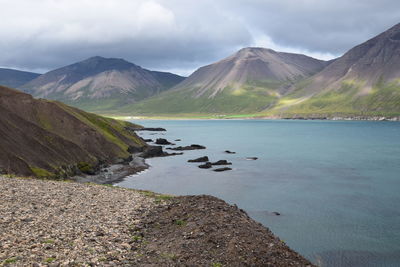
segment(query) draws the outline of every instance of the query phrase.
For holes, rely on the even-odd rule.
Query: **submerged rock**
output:
[[[173,148],[168,148],[166,149],[180,151],[189,150],[193,150],[206,149],[206,147],[201,145],[193,144],[189,146],[181,146]]]
[[[228,160],[219,160],[210,164],[215,165],[232,165],[232,163],[227,161]]]
[[[212,170],[216,172],[221,172],[225,171],[232,170],[231,168],[227,167],[222,167],[224,168],[219,168]]]
[[[277,216],[279,216],[282,215],[278,212],[275,211],[271,213],[275,215]]]
[[[256,160],[259,158],[255,157],[246,157],[247,160]]]
[[[195,159],[188,160],[188,162],[208,162],[209,160],[208,156],[202,156],[204,157],[200,157]]]
[[[132,130],[139,131],[166,131],[166,129],[158,127],[159,128],[140,128],[134,129]]]
[[[207,169],[212,168],[212,166],[211,162],[207,162],[203,164],[198,166],[200,168]]]
[[[166,139],[162,138],[157,138],[155,143],[159,145],[172,145],[174,144],[170,142]]]

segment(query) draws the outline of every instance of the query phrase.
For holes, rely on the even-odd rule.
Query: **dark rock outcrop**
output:
[[[232,163],[227,161],[228,160],[219,160],[210,164],[215,165],[232,165]]]
[[[202,156],[204,157],[195,158],[197,159],[188,160],[188,162],[208,162],[209,160],[210,159],[206,156]]]
[[[159,145],[172,145],[174,144],[170,142],[166,139],[162,138],[157,138],[155,143]]]
[[[206,149],[206,147],[201,145],[193,144],[189,146],[180,146],[173,148],[168,148],[166,149],[179,151],[190,150],[195,150]]]
[[[211,162],[207,162],[203,164],[198,166],[199,168],[206,169],[212,168],[212,166]]]
[[[136,128],[135,131],[166,131],[166,129],[164,128],[159,128],[161,127],[155,128],[151,128],[147,127],[147,128],[145,127],[143,128]]]

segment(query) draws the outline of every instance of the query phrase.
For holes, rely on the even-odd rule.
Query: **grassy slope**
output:
[[[361,93],[365,83],[361,81],[347,80],[342,83],[341,87],[336,90],[326,90],[309,98],[305,97],[307,93],[307,86],[310,80],[304,80],[296,84],[298,89],[286,96],[279,98],[275,91],[281,84],[266,82],[249,83],[237,91],[225,90],[214,98],[210,98],[206,95],[198,98],[193,98],[193,90],[166,92],[157,96],[132,105],[128,105],[121,108],[108,111],[107,115],[128,115],[162,118],[233,118],[266,116],[277,117],[321,117],[384,116],[389,117],[400,116],[400,80],[387,83],[382,82],[378,83],[367,93]]]
[[[168,91],[159,95],[132,105],[127,105],[115,110],[110,110],[107,114],[118,115],[139,115],[152,116],[156,115],[173,117],[175,115],[190,117],[208,117],[214,114],[236,115],[237,114],[253,114],[259,112],[272,105],[278,100],[278,94],[274,90],[283,84],[280,83],[265,82],[257,82],[249,83],[239,89],[233,90],[226,88],[214,97],[210,97],[210,91],[195,99],[195,89],[182,91]]]
[[[301,96],[301,89],[294,93],[281,98],[277,104],[273,109],[263,112],[264,115],[275,115],[283,117],[293,117],[297,116],[308,117],[315,117],[322,116],[326,117],[341,116],[345,117],[358,116],[386,116],[391,117],[400,115],[400,85],[398,81],[387,83],[378,83],[367,93],[361,93],[364,83],[359,81],[348,81],[343,82],[339,89],[320,93],[308,99],[303,100]]]
[[[0,157],[0,167],[18,175],[19,171],[39,177],[55,176],[56,173],[61,174],[73,170],[67,166],[78,165],[83,162],[87,165],[96,164],[100,162],[110,162],[118,158],[126,158],[131,155],[127,150],[129,146],[144,146],[145,144],[140,138],[124,129],[128,126],[136,128],[140,126],[127,122],[106,118],[71,107],[59,102],[47,100],[34,100],[30,96],[8,88],[0,87],[3,92],[0,101],[4,110],[0,117],[3,129],[2,141],[0,148],[4,150]],[[31,173],[25,167],[29,166]],[[14,165],[9,164],[17,160]]]

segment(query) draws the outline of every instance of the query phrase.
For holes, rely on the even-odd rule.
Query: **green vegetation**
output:
[[[50,258],[46,258],[45,261],[46,263],[50,263],[55,261],[57,259],[53,257],[48,257]]]
[[[343,81],[340,87],[336,89],[332,88],[320,91],[317,95],[307,90],[312,79],[298,81],[295,91],[281,98],[277,89],[290,84],[289,82],[285,83],[273,81],[255,81],[249,82],[239,88],[226,88],[214,96],[209,91],[198,97],[196,89],[168,91],[156,96],[132,105],[126,105],[109,112],[109,116],[121,115],[132,116],[139,116],[143,118],[160,119],[225,119],[267,117],[323,117],[384,116],[391,117],[400,115],[400,84],[399,80],[389,83],[385,83],[381,80],[369,90],[366,87],[366,81],[350,80]]]
[[[88,174],[93,174],[94,172],[93,166],[90,164],[86,162],[79,162],[77,165],[78,169],[83,173]]]
[[[269,111],[262,113],[265,115],[277,115],[283,117],[287,116],[289,117],[293,116],[312,117],[321,116],[332,117],[336,116],[341,117],[364,116],[400,116],[400,86],[396,81],[388,84],[378,83],[369,90],[366,90],[363,82],[347,80],[343,82],[341,87],[337,90],[324,91],[309,98],[304,98],[298,97],[298,93],[289,95],[280,99],[276,106]]]
[[[187,222],[184,220],[176,220],[175,223],[176,225],[181,226],[186,226]]]
[[[35,167],[31,166],[30,168],[34,175],[39,178],[51,178],[55,176],[55,174],[48,171],[44,169],[37,167]]]
[[[212,265],[210,266],[215,267],[220,267],[224,266],[220,263],[212,263]]]
[[[1,266],[9,264],[16,263],[18,261],[17,257],[11,257],[13,258],[9,258],[5,260],[2,262],[1,261]]]
[[[124,106],[114,112],[114,114],[157,115],[186,114],[202,114],[206,115],[215,114],[219,114],[232,115],[259,112],[271,105],[277,100],[278,94],[272,89],[261,87],[255,84],[247,84],[237,89],[226,88],[214,96],[211,95],[211,92],[206,92],[200,96],[196,96],[196,89],[183,91],[167,91],[157,96],[143,101],[133,105]],[[278,86],[274,83],[274,87]]]

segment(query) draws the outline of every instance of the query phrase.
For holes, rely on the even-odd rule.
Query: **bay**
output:
[[[147,127],[164,127],[168,132],[139,132],[143,138],[165,138],[179,145],[201,144],[206,146],[207,150],[186,151],[182,156],[148,159],[151,168],[140,174],[127,177],[119,186],[179,195],[198,194],[209,194],[219,197],[232,204],[236,204],[256,220],[264,224],[292,248],[320,266],[400,266],[400,122],[353,121],[243,120],[139,120],[134,122]],[[213,161],[224,159],[232,162],[232,171],[218,173],[198,168],[196,163],[188,163],[187,160],[206,155]],[[226,154],[225,150],[235,151],[237,154]],[[247,160],[246,157],[257,157],[257,160]],[[282,215],[274,215],[275,210]]]

